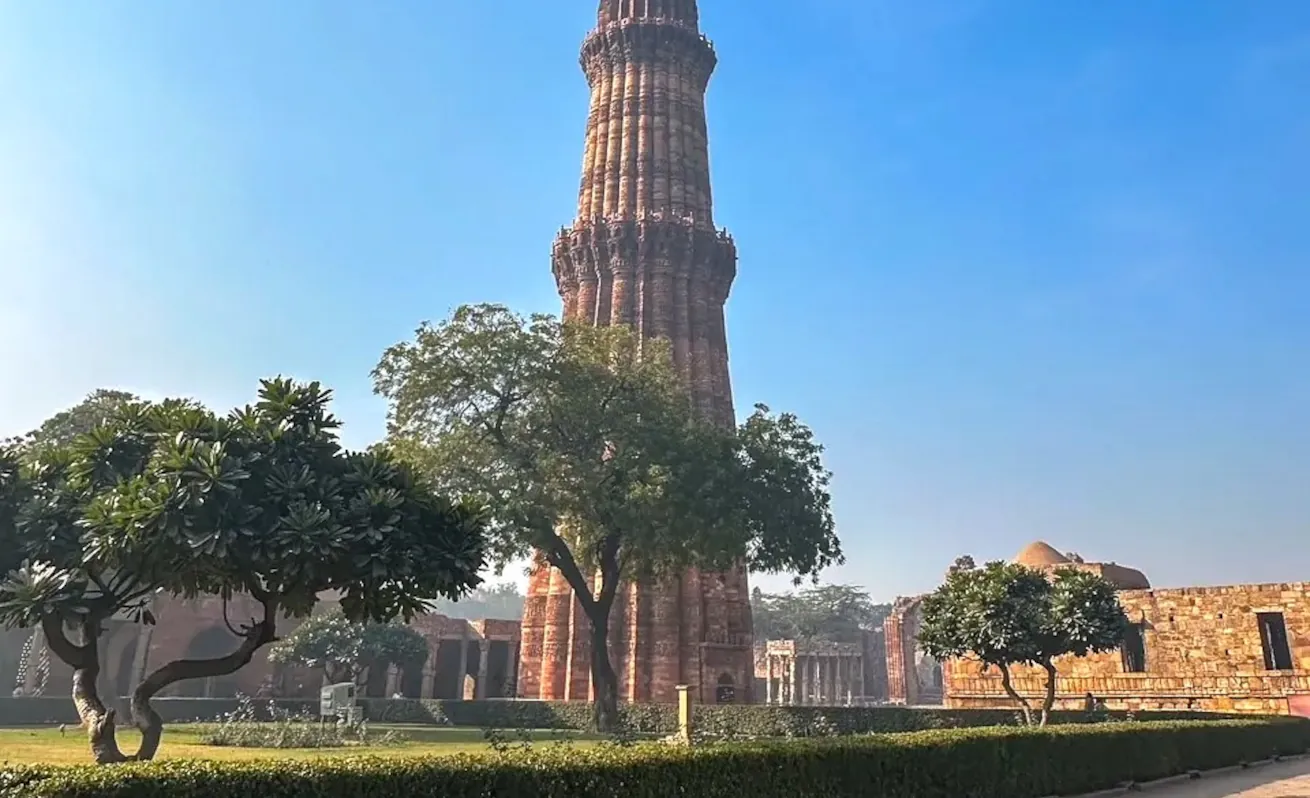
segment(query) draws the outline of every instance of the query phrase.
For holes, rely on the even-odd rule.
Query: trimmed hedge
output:
[[[913,731],[1018,724],[1018,714],[1012,710],[958,710],[913,708],[893,706],[857,707],[827,707],[760,705],[696,705],[696,724],[704,734],[716,737],[789,737]],[[496,700],[457,701],[453,700],[364,699],[366,717],[373,722],[454,726],[475,728],[585,730],[591,725],[592,706],[584,702],[563,702]],[[79,722],[70,697],[0,698],[0,726],[75,724]],[[237,709],[237,699],[159,698],[152,703],[167,723],[214,720]],[[664,704],[632,704],[619,708],[626,729],[636,734],[670,734],[677,730],[677,707]],[[1193,712],[1146,712],[1135,715],[1138,720],[1207,720],[1238,716]],[[317,714],[318,701],[285,699],[272,702],[280,709],[298,714]],[[1080,723],[1092,720],[1085,713],[1066,711],[1052,713],[1054,724]],[[1126,713],[1109,713],[1102,718],[1125,720]],[[270,702],[256,699],[255,708],[262,711]]]
[[[70,696],[43,696],[39,697],[0,697],[0,727],[76,724],[80,721]],[[152,705],[166,723],[182,723],[196,721],[213,721],[236,710],[239,704],[238,699],[164,698],[153,699]],[[293,713],[318,713],[318,701],[291,699],[274,701],[275,706]],[[254,702],[260,711],[269,705],[269,700],[258,699]],[[119,705],[125,706],[127,701],[120,701]]]
[[[896,706],[832,707],[762,705],[695,705],[695,726],[708,737],[794,737],[905,732],[944,729],[1020,725],[1020,715],[1016,710],[939,709]],[[553,729],[582,731],[591,727],[592,705],[582,702],[504,701],[461,701],[394,699],[365,701],[368,720],[384,723],[405,723],[493,728]],[[625,729],[635,733],[671,734],[677,730],[677,708],[667,704],[621,704],[620,713]],[[1240,716],[1195,712],[1137,712],[1134,719],[1158,721],[1213,720]],[[1087,713],[1074,711],[1053,711],[1050,722],[1057,725],[1092,722]],[[1109,712],[1094,720],[1126,720],[1129,712]]]
[[[1277,720],[1110,724],[1032,730],[1008,728],[929,731],[907,734],[760,743],[738,743],[685,749],[659,745],[534,751],[526,754],[388,759],[370,758],[226,763],[198,760],[174,760],[116,767],[22,768],[0,773],[0,793],[35,798],[215,798],[371,798],[380,794],[419,798],[613,798],[684,798],[691,795],[707,798],[820,798],[967,796],[971,798],[1038,798],[1051,795],[1074,795],[1186,773],[1310,750],[1310,722]]]

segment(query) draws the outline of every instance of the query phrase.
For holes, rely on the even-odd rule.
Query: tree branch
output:
[[[248,664],[257,650],[266,645],[276,641],[275,628],[277,609],[276,601],[266,596],[261,602],[264,612],[263,619],[254,623],[238,636],[244,639],[235,651],[223,657],[202,660],[182,659],[171,661],[151,673],[135,690],[133,696],[134,706],[145,703],[162,689],[176,682],[189,679],[209,678],[231,674]]]
[[[1032,724],[1032,711],[1030,703],[1018,693],[1013,686],[1009,669],[1008,664],[999,662],[998,666],[1001,672],[1003,688],[1008,695],[1020,705],[1024,716],[1025,724],[1031,726]]]
[[[75,669],[90,668],[95,654],[95,648],[90,641],[86,641],[81,645],[74,644],[68,639],[62,619],[52,615],[46,615],[41,618],[41,625],[49,650],[66,664]]]
[[[236,630],[231,623],[229,619],[228,610],[229,601],[227,597],[223,595],[222,600],[222,617],[225,625],[230,633],[237,637],[242,637],[243,633]]]
[[[619,578],[621,571],[621,562],[619,556],[621,540],[621,535],[615,532],[609,532],[602,541],[599,553],[601,568],[601,589],[597,601],[599,608],[607,615],[612,606],[618,588]]]
[[[550,549],[546,551],[546,556],[549,563],[558,569],[573,589],[589,618],[600,608],[593,594],[592,589],[585,578],[571,550],[557,534]]]

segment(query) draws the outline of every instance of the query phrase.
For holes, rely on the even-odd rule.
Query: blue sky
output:
[[[1063,3],[1035,0],[701,0],[703,23],[722,59],[708,98],[717,218],[736,234],[742,260],[728,315],[733,374],[740,410],[759,400],[803,415],[828,445],[838,519],[850,563],[829,575],[887,598],[930,589],[957,554],[1006,558],[1032,539],[1142,568],[1159,586],[1310,579],[1310,148],[1310,4],[1301,0]],[[0,435],[22,432],[99,386],[197,398],[218,407],[247,401],[259,377],[283,373],[335,386],[349,444],[363,446],[382,435],[384,409],[367,376],[383,348],[463,302],[494,300],[528,311],[558,309],[547,258],[553,233],[573,215],[588,94],[575,55],[595,15],[595,0],[278,0],[54,0],[0,3],[0,371]]]

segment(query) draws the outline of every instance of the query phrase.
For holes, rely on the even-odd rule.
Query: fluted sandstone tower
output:
[[[601,0],[597,28],[585,39],[580,60],[591,91],[576,220],[555,241],[552,262],[566,317],[599,325],[630,324],[647,336],[668,338],[698,410],[717,423],[734,424],[723,308],[736,270],[736,249],[729,235],[714,228],[704,97],[717,58],[711,43],[699,33],[697,0]],[[620,679],[620,698],[629,701],[674,701],[676,684],[689,684],[700,701],[750,700],[753,677],[751,623],[746,574],[740,571],[724,574],[689,572],[671,584],[625,586],[611,618],[611,655]],[[526,698],[584,700],[591,697],[587,619],[561,574],[543,566],[532,573],[523,623],[519,694]]]

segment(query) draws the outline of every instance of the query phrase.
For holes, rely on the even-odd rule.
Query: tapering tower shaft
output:
[[[644,336],[668,338],[696,408],[708,419],[727,426],[735,422],[728,368],[724,307],[737,268],[733,239],[714,227],[704,95],[716,62],[715,50],[700,32],[696,0],[601,0],[597,27],[584,41],[580,60],[591,91],[576,219],[555,240],[551,263],[567,318],[599,325],[630,324]],[[753,679],[750,603],[744,571],[722,574],[691,572],[667,583],[626,585],[610,619],[611,657],[620,676],[620,696],[629,701],[674,701],[677,684],[690,684],[700,701],[749,700]],[[543,566],[532,573],[522,630],[523,652],[519,678],[520,696],[545,699],[591,698],[588,625],[579,603],[559,572]]]

